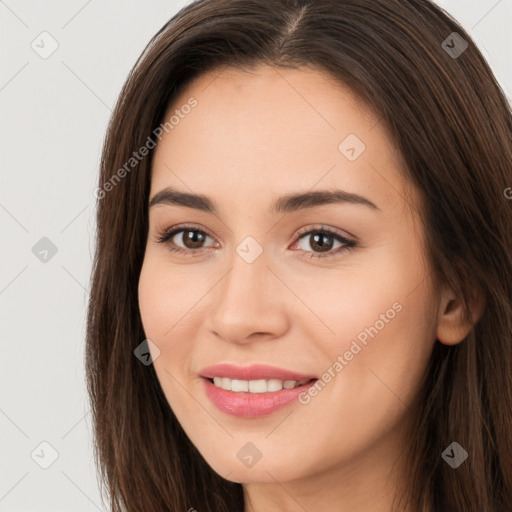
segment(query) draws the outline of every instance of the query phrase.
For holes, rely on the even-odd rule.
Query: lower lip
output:
[[[279,391],[260,393],[238,392],[228,391],[216,386],[208,379],[202,378],[205,384],[205,391],[207,396],[219,410],[231,415],[241,417],[258,417],[271,414],[285,407],[293,402],[302,393],[315,384],[316,380],[307,383],[292,389],[283,389]]]

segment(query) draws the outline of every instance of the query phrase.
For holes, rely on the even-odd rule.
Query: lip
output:
[[[239,366],[229,363],[222,363],[204,368],[200,373],[203,382],[206,395],[219,410],[233,416],[251,418],[269,415],[289,405],[318,380],[316,376],[263,364],[254,364],[247,366]],[[209,380],[214,377],[222,377],[243,380],[267,380],[274,379],[281,380],[308,381],[307,383],[292,389],[283,389],[278,391],[263,393],[238,392],[228,391],[217,387]]]
[[[206,377],[202,377],[205,393],[212,403],[221,411],[232,416],[250,418],[265,416],[269,415],[291,404],[298,399],[299,395],[315,384],[317,380],[313,380],[301,386],[291,389],[283,389],[278,391],[263,393],[238,392],[228,391],[217,387]]]
[[[261,364],[255,364],[248,366],[239,366],[229,363],[223,363],[204,368],[200,372],[200,376],[205,378],[224,377],[232,379],[247,380],[259,380],[263,379],[267,380],[271,379],[300,381],[307,380],[316,379],[316,375],[302,374],[294,371],[272,366]]]

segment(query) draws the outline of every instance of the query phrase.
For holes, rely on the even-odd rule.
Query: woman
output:
[[[463,28],[430,1],[201,0],[186,6],[158,32],[140,57],[121,92],[105,141],[98,191],[97,242],[88,317],[86,365],[95,428],[96,458],[114,511],[314,511],[500,512],[512,509],[512,206],[512,118],[510,106],[480,52]]]

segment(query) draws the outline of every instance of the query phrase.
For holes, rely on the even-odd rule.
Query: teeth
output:
[[[291,389],[307,383],[307,380],[301,381],[288,380],[282,381],[277,379],[261,380],[253,380],[249,381],[245,380],[231,379],[223,377],[214,377],[213,380],[215,386],[229,391],[239,392],[262,393],[278,391],[285,389]]]

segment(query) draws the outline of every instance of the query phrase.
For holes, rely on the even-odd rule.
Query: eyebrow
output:
[[[375,210],[381,210],[372,201],[360,195],[337,189],[331,190],[311,191],[286,195],[278,199],[269,209],[269,213],[273,214],[284,213],[288,213],[310,208],[333,204],[349,204],[365,206]],[[155,194],[149,204],[149,208],[159,204],[174,205],[183,206],[218,215],[219,210],[214,201],[204,195],[189,193],[177,190],[171,187],[166,187]]]

